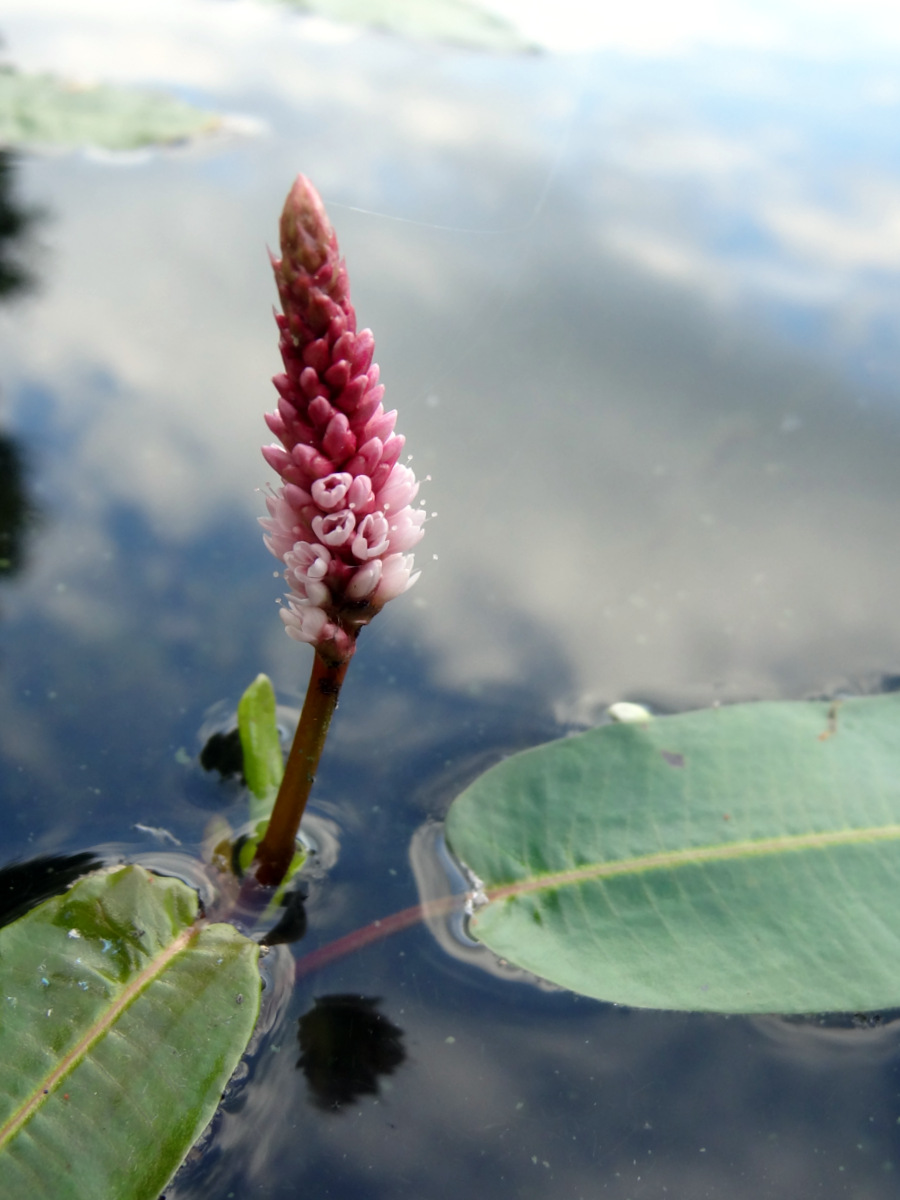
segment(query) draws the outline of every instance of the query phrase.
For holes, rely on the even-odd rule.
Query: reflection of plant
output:
[[[44,900],[65,891],[81,876],[100,867],[103,863],[90,851],[67,855],[43,855],[21,863],[12,863],[0,869],[0,926],[10,923]]]
[[[27,499],[22,458],[16,443],[7,435],[0,434],[0,578],[14,574],[23,564],[25,535],[29,522],[34,516],[34,509]],[[22,261],[22,244],[38,216],[37,210],[23,208],[17,201],[14,192],[15,159],[9,151],[0,150],[0,302],[10,299],[18,293],[33,286],[33,277]]]
[[[0,150],[0,301],[33,284],[33,277],[21,260],[21,243],[39,215],[36,210],[23,208],[17,203],[13,193],[14,174],[16,165],[14,156],[7,150]]]
[[[14,574],[21,568],[24,557],[25,534],[34,511],[26,495],[24,475],[21,454],[15,442],[8,435],[0,435],[0,577]]]
[[[402,1031],[377,1009],[379,1001],[369,997],[339,994],[316,997],[314,1008],[299,1019],[298,1036],[301,1054],[296,1066],[303,1070],[316,1106],[326,1111],[338,1112],[362,1096],[378,1093],[378,1077],[392,1074],[406,1057],[402,1042]]]

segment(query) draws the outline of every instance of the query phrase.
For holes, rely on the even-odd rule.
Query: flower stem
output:
[[[275,887],[283,880],[294,855],[296,837],[312,786],[331,720],[336,707],[349,660],[333,665],[316,653],[306,697],[273,810],[266,832],[258,847],[255,862],[255,878],[262,886]]]

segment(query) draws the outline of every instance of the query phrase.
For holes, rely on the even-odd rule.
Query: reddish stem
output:
[[[454,894],[420,903],[369,924],[308,953],[297,960],[295,966],[295,979],[299,979],[335,960],[412,926],[420,921],[461,908],[467,899],[467,894]]]
[[[281,883],[289,867],[295,852],[296,837],[312,786],[331,720],[336,707],[349,660],[335,665],[329,664],[317,653],[314,658],[311,676],[300,718],[285,768],[285,772],[266,832],[258,847],[254,867],[256,881],[263,886],[274,887]]]

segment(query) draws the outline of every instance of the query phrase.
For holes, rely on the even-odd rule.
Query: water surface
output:
[[[12,179],[16,204],[41,210],[29,263],[37,288],[6,296],[0,312],[0,424],[22,464],[29,518],[21,564],[0,581],[0,740],[4,860],[115,843],[154,848],[135,825],[164,826],[189,847],[236,794],[195,763],[210,708],[221,716],[262,668],[289,705],[303,692],[309,656],[285,638],[274,609],[280,586],[255,524],[269,476],[258,452],[278,364],[267,253],[291,178],[301,169],[320,186],[342,242],[360,321],[374,328],[383,378],[434,516],[419,550],[423,579],[363,634],[323,767],[314,807],[340,830],[339,862],[311,891],[307,948],[415,901],[409,846],[421,823],[441,817],[458,789],[500,755],[590,723],[615,699],[646,699],[664,709],[751,698],[790,698],[873,684],[900,669],[896,538],[900,397],[896,126],[900,76],[891,43],[857,38],[826,54],[798,41],[682,45],[499,57],[323,26],[272,6],[201,0],[173,11],[87,9],[79,17],[30,1],[5,19],[8,54],[29,67],[102,72],[107,79],[166,85],[198,103],[245,119],[242,133],[205,146],[118,158],[83,153],[21,156]],[[627,1011],[500,976],[450,956],[420,926],[304,979],[225,1108],[208,1149],[170,1195],[457,1197],[467,1189],[502,1197],[890,1197],[898,1137],[897,1039],[889,1019],[836,1026]],[[318,997],[366,996],[393,1068],[355,1101],[322,1107],[299,1068],[298,1021]]]

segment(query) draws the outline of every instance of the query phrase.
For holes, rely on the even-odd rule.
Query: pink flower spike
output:
[[[270,516],[262,520],[269,549],[284,562],[289,593],[280,613],[289,637],[311,644],[329,668],[347,663],[353,654],[358,634],[387,601],[407,590],[417,578],[409,550],[421,538],[424,513],[409,507],[419,488],[413,470],[397,462],[405,440],[394,432],[396,412],[384,412],[378,366],[373,361],[375,341],[369,328],[358,331],[355,311],[350,301],[347,272],[323,204],[312,184],[300,175],[288,195],[280,222],[281,257],[271,257],[283,313],[276,315],[284,371],[273,380],[280,400],[266,422],[282,445],[265,447],[263,456],[281,478],[281,485],[266,501]]]

